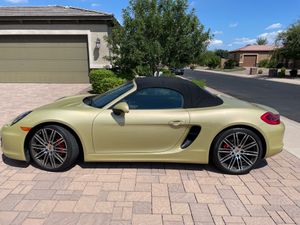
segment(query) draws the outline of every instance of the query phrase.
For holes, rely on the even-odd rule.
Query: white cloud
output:
[[[219,31],[217,30],[212,33],[215,35],[223,34],[223,31]]]
[[[283,30],[277,30],[279,31],[270,32],[266,32],[259,35],[258,36],[258,37],[265,38],[266,38],[269,44],[275,43],[274,42],[279,33],[283,32]]]
[[[282,28],[282,24],[280,23],[275,23],[271,25],[267,27],[266,26],[266,30],[278,29]]]
[[[97,7],[101,5],[98,3],[92,3],[91,6],[93,7]]]
[[[215,40],[211,40],[210,43],[211,46],[218,46],[223,45],[223,41],[218,39],[213,39]]]
[[[7,2],[13,4],[23,4],[28,2],[28,0],[4,0]]]
[[[240,23],[237,22],[229,24],[230,29],[231,28],[234,28],[238,26],[239,24]]]
[[[239,45],[254,44],[256,41],[256,39],[255,39],[244,37],[240,38],[236,38],[234,42],[232,43],[235,44]]]

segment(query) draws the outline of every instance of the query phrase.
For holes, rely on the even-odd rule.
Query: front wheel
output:
[[[37,130],[33,133],[31,138],[29,142],[29,150],[31,158],[36,165],[41,168],[48,171],[62,171],[68,168],[74,164],[79,154],[79,147],[77,142],[74,136],[66,129],[60,126],[54,125],[47,125]]]
[[[244,174],[249,172],[257,163],[262,156],[262,143],[259,137],[252,131],[248,129],[242,128],[234,128],[225,131],[218,135],[215,139],[213,147],[213,162],[218,168],[227,173],[232,174]]]

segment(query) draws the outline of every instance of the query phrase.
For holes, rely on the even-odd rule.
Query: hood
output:
[[[66,108],[76,108],[80,106],[88,106],[83,103],[83,99],[89,96],[91,96],[91,94],[83,94],[85,95],[80,95],[65,97],[59,99],[49,104],[44,105],[35,109],[36,110],[52,109],[61,108],[59,109]]]

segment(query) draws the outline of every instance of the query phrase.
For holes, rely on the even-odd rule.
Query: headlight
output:
[[[12,121],[10,125],[12,126],[13,125],[25,117],[33,111],[28,111],[26,112],[25,112],[19,115],[13,120]]]

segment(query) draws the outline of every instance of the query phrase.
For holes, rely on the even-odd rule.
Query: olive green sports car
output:
[[[59,171],[67,169],[75,163],[81,153],[86,162],[114,161],[154,162],[199,163],[204,164],[211,162],[220,169],[227,173],[240,174],[248,172],[262,159],[280,152],[283,147],[284,124],[280,122],[280,117],[277,111],[266,106],[244,102],[234,98],[213,95],[190,81],[181,78],[154,77],[150,78],[138,78],[102,95],[83,95],[62,98],[52,103],[22,114],[3,127],[1,132],[3,154],[9,158],[31,162],[43,169],[50,171]]]

